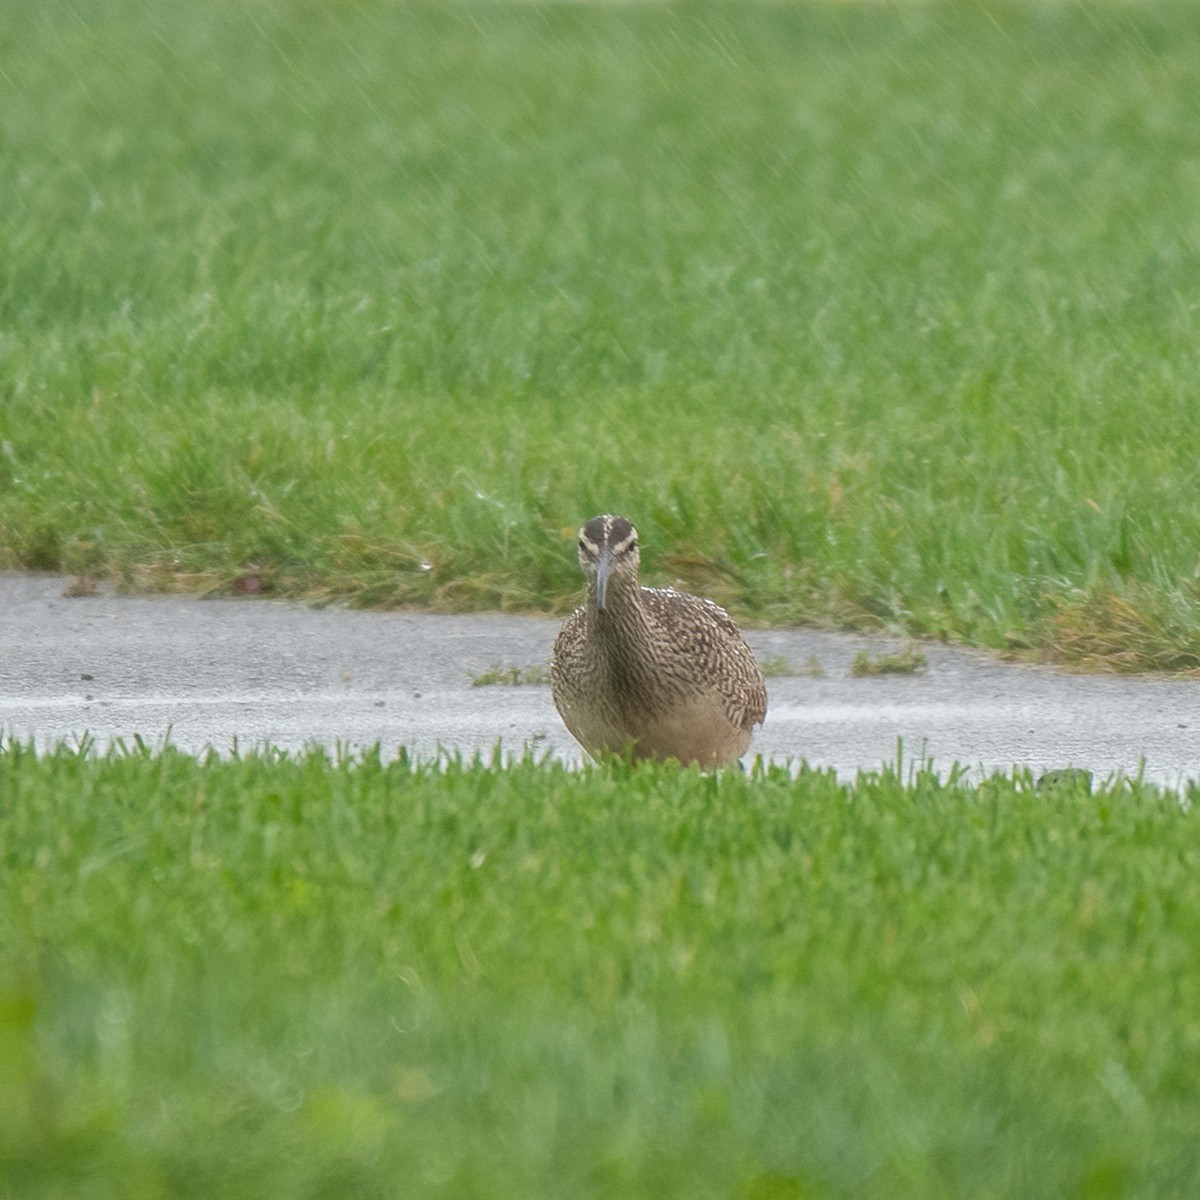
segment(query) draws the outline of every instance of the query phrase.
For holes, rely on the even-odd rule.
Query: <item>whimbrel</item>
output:
[[[734,762],[748,750],[754,726],[762,724],[767,706],[763,675],[741,633],[725,611],[712,601],[670,589],[644,588],[638,582],[639,551],[637,529],[624,517],[603,515],[589,519],[579,532],[578,558],[586,580],[585,602],[567,618],[555,641],[550,670],[553,700],[569,731],[592,756],[629,754],[632,759],[671,759],[708,766]]]

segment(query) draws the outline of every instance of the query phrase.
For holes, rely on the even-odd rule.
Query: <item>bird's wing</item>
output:
[[[739,727],[746,728],[764,723],[767,703],[765,682],[760,668],[741,631],[723,608],[710,600],[670,589],[643,588],[643,602],[654,618],[661,634],[670,638],[678,647],[681,660],[695,662],[701,679],[717,680],[730,720]]]

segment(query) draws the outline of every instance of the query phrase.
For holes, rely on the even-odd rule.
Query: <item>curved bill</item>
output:
[[[596,605],[598,611],[604,611],[606,602],[607,580],[612,568],[613,560],[611,552],[607,549],[602,549],[597,559],[596,570]]]

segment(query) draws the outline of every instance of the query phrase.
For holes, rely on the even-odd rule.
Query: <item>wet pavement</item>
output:
[[[360,612],[257,599],[66,597],[67,579],[46,576],[0,575],[0,732],[41,747],[91,737],[101,748],[114,739],[173,745],[188,752],[246,750],[268,743],[289,751],[316,744],[353,751],[379,743],[389,755],[402,745],[417,755],[532,750],[577,762],[582,754],[559,720],[545,684],[472,686],[490,667],[538,667],[549,655],[558,621],[533,617]],[[1200,680],[1080,675],[998,662],[984,655],[935,645],[920,646],[928,664],[922,673],[854,677],[849,668],[861,649],[874,658],[903,648],[894,640],[795,630],[750,631],[747,638],[761,659],[785,659],[798,673],[769,677],[769,714],[751,749],[773,759],[833,768],[846,777],[890,763],[930,760],[943,776],[956,764],[978,774],[1075,766],[1090,769],[1098,781],[1120,773],[1138,775],[1173,788],[1200,777]]]

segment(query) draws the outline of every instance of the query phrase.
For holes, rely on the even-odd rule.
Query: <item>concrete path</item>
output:
[[[0,732],[42,747],[91,735],[99,745],[138,734],[153,746],[168,740],[185,751],[248,749],[267,742],[290,751],[314,743],[355,748],[381,743],[387,753],[402,745],[418,754],[533,749],[579,762],[580,752],[558,719],[546,685],[472,687],[472,680],[495,664],[522,667],[546,662],[558,622],[532,617],[367,613],[270,601],[63,596],[67,579],[0,574]],[[970,652],[924,645],[928,668],[923,674],[853,678],[850,663],[863,647],[873,656],[899,648],[893,640],[798,631],[750,631],[749,640],[760,657],[784,658],[804,673],[768,678],[771,707],[753,749],[778,761],[802,759],[848,776],[895,761],[901,740],[905,762],[930,758],[943,775],[956,763],[978,773],[1073,766],[1090,768],[1099,780],[1122,771],[1173,787],[1200,778],[1200,681],[1077,675],[1000,663]]]

